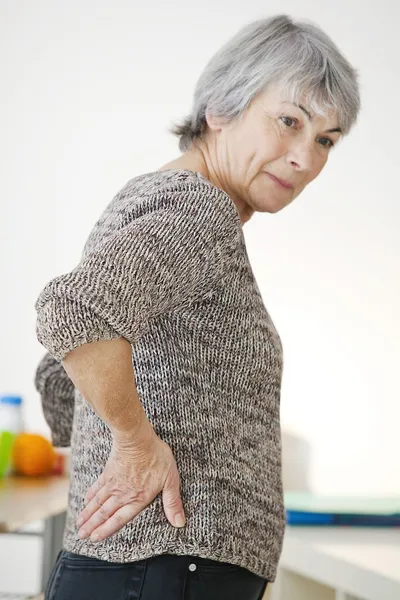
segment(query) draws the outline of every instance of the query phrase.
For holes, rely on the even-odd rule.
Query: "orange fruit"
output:
[[[52,470],[55,460],[55,452],[53,447],[49,440],[39,434],[25,433],[21,433],[16,436],[13,443],[12,452],[12,464],[15,471],[20,474],[24,475],[35,476],[49,474]]]

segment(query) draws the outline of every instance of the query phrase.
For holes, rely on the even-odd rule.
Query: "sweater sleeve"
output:
[[[91,246],[90,251],[71,272],[55,278],[46,285],[36,302],[37,318],[36,331],[38,340],[56,360],[62,361],[67,353],[85,343],[124,337],[133,345],[149,328],[152,320],[164,313],[203,296],[222,278],[227,259],[237,240],[237,226],[227,205],[212,194],[207,186],[200,194],[198,188],[189,185],[184,189],[163,191],[162,195],[146,199],[146,209],[138,216],[131,216],[127,208],[108,229],[108,234]]]
[[[68,376],[63,366],[48,353],[46,353],[38,365],[36,370],[34,379],[35,387],[40,395],[44,417],[51,431],[52,442],[55,447],[69,447],[70,443],[74,413],[75,397],[75,388],[73,383]]]

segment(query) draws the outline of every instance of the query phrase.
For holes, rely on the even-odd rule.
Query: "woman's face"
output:
[[[213,169],[221,187],[235,200],[241,213],[251,215],[254,211],[275,213],[291,203],[310,182],[317,177],[325,165],[332,147],[340,139],[341,131],[328,131],[338,128],[337,117],[331,113],[327,119],[312,114],[306,115],[311,112],[303,102],[301,108],[285,101],[277,85],[257,96],[240,118],[225,124],[211,117],[208,124],[215,135],[210,148],[213,156]],[[279,178],[292,187],[286,187],[276,181],[272,176]]]

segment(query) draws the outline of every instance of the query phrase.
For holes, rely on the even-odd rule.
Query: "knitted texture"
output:
[[[68,376],[62,364],[55,359],[52,355],[46,353],[37,368],[34,381],[36,389],[40,394],[44,416],[47,423],[50,429],[52,438],[52,444],[56,447],[69,447],[71,442],[71,435],[74,411],[74,402],[75,388],[73,383]]]
[[[178,169],[142,174],[128,181],[103,212],[87,240],[80,263],[71,272],[49,281],[37,300],[37,336],[48,352],[37,368],[35,382],[42,399],[44,413],[55,440],[72,446],[72,468],[64,547],[72,552],[114,562],[130,562],[165,553],[194,555],[235,564],[274,582],[281,551],[285,524],[281,470],[280,394],[283,363],[281,340],[266,309],[249,262],[239,214],[231,198],[199,173]],[[112,441],[110,431],[77,389],[67,385],[67,377],[60,363],[67,353],[83,343],[123,336],[131,343],[136,386],[144,409],[157,435],[170,446],[179,469],[186,527],[174,528],[165,517],[161,493],[140,514],[111,537],[97,543],[78,539],[75,521],[84,504],[86,491],[102,473],[109,455]]]

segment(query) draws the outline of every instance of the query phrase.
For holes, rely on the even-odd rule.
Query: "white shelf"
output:
[[[304,600],[373,600],[394,600],[400,597],[400,529],[374,528],[320,527],[295,527],[287,526],[277,580],[270,592],[271,600]]]

